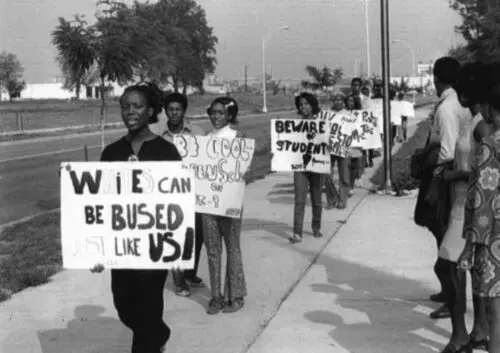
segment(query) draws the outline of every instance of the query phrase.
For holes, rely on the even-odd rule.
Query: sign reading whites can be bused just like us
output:
[[[110,163],[98,162],[62,162],[61,167],[61,236],[63,263],[64,268],[88,269],[100,263],[106,268],[135,269],[190,269],[194,267],[193,249],[194,245],[194,221],[195,208],[194,181],[191,171],[184,169],[181,162],[114,162]]]

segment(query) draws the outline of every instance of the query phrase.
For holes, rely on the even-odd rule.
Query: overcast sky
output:
[[[218,38],[217,52],[218,64],[216,74],[223,79],[241,79],[244,75],[244,68],[247,64],[249,77],[261,75],[261,42],[263,34],[285,24],[291,28],[287,31],[277,30],[268,42],[266,60],[272,70],[273,77],[299,79],[305,76],[304,67],[309,64],[316,65],[341,66],[348,75],[352,74],[356,60],[366,65],[364,5],[361,0],[197,0],[206,10],[209,25],[213,27]],[[55,50],[51,43],[50,33],[57,24],[57,16],[69,18],[74,14],[81,13],[92,19],[95,8],[95,0],[0,0],[0,49],[16,53],[25,67],[25,79],[30,83],[50,82],[60,73],[54,60]],[[447,52],[450,47],[461,41],[454,31],[454,26],[459,23],[459,16],[448,7],[448,0],[390,0],[390,38],[405,40],[414,48],[417,61],[433,59]],[[367,0],[370,4],[369,12],[372,72],[380,72],[380,0]],[[408,74],[411,69],[411,54],[402,43],[391,44],[391,62],[393,75]]]

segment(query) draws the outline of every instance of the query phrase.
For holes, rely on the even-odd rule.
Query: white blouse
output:
[[[214,129],[208,133],[208,137],[209,136],[224,138],[236,138],[237,134],[237,130],[231,129],[230,125],[226,125],[226,126],[220,129]]]

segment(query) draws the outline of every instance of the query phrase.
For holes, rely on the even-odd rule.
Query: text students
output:
[[[133,331],[132,353],[159,353],[164,352],[165,346],[170,336],[170,329],[163,320],[163,311],[164,307],[163,292],[166,279],[168,274],[167,270],[112,269],[111,274],[111,287],[114,304],[120,320]],[[181,157],[174,145],[150,131],[149,124],[156,122],[158,113],[162,110],[159,88],[151,84],[144,84],[127,87],[120,99],[121,114],[124,123],[128,130],[127,135],[105,147],[101,155],[101,161],[106,162],[141,161],[181,161]],[[103,265],[97,265],[91,271],[100,273],[103,269]]]
[[[188,105],[188,100],[185,95],[175,92],[166,96],[163,102],[163,105],[168,119],[166,124],[166,128],[162,135],[164,139],[173,143],[174,137],[178,135],[205,135],[205,131],[201,128],[195,125],[189,124],[185,121],[185,115]],[[186,297],[191,295],[190,287],[202,288],[204,285],[203,280],[197,276],[200,256],[203,243],[203,235],[202,230],[201,215],[196,212],[195,219],[195,266],[193,270],[188,270],[181,272],[176,271],[173,274],[177,295]]]
[[[303,239],[303,230],[305,210],[307,194],[309,190],[312,206],[312,228],[314,237],[319,238],[323,236],[321,232],[322,202],[322,190],[324,181],[324,175],[322,174],[305,171],[300,172],[294,172],[294,192],[295,196],[294,205],[294,218],[293,235],[288,239],[292,243],[300,243]],[[295,97],[294,103],[299,115],[304,119],[315,119],[320,111],[318,99],[315,96],[306,92],[304,92]]]

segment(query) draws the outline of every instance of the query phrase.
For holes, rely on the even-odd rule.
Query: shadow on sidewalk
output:
[[[288,240],[288,239],[292,232],[292,228],[290,224],[285,224],[287,223],[266,220],[251,218],[244,219],[243,224],[243,231],[245,232],[250,231],[248,232],[254,231],[265,230],[270,233],[280,238]]]
[[[83,305],[75,308],[74,314],[75,318],[68,322],[66,328],[62,329],[53,329],[38,332],[38,337],[43,353],[66,352],[76,352],[80,353],[91,352],[126,352],[130,350],[131,334],[127,328],[118,320],[114,318],[99,316],[106,311],[103,307],[92,305]]]
[[[312,302],[307,305],[307,309],[315,308],[314,299],[319,293],[331,295],[331,310],[312,310],[304,313],[305,319],[317,324],[322,324],[331,327],[330,335],[333,341],[332,347],[337,343],[348,351],[360,353],[391,352],[433,352],[444,347],[443,341],[447,342],[452,333],[436,325],[437,322],[429,318],[426,310],[436,309],[439,304],[428,302],[429,289],[418,281],[390,274],[365,266],[340,260],[323,253],[315,264],[325,268],[327,282],[310,284],[310,294],[305,296],[311,298]],[[315,255],[301,246],[292,248],[306,257]],[[276,239],[267,236],[266,241],[278,243]],[[318,307],[324,308],[324,295],[320,295],[323,305],[318,304]]]

